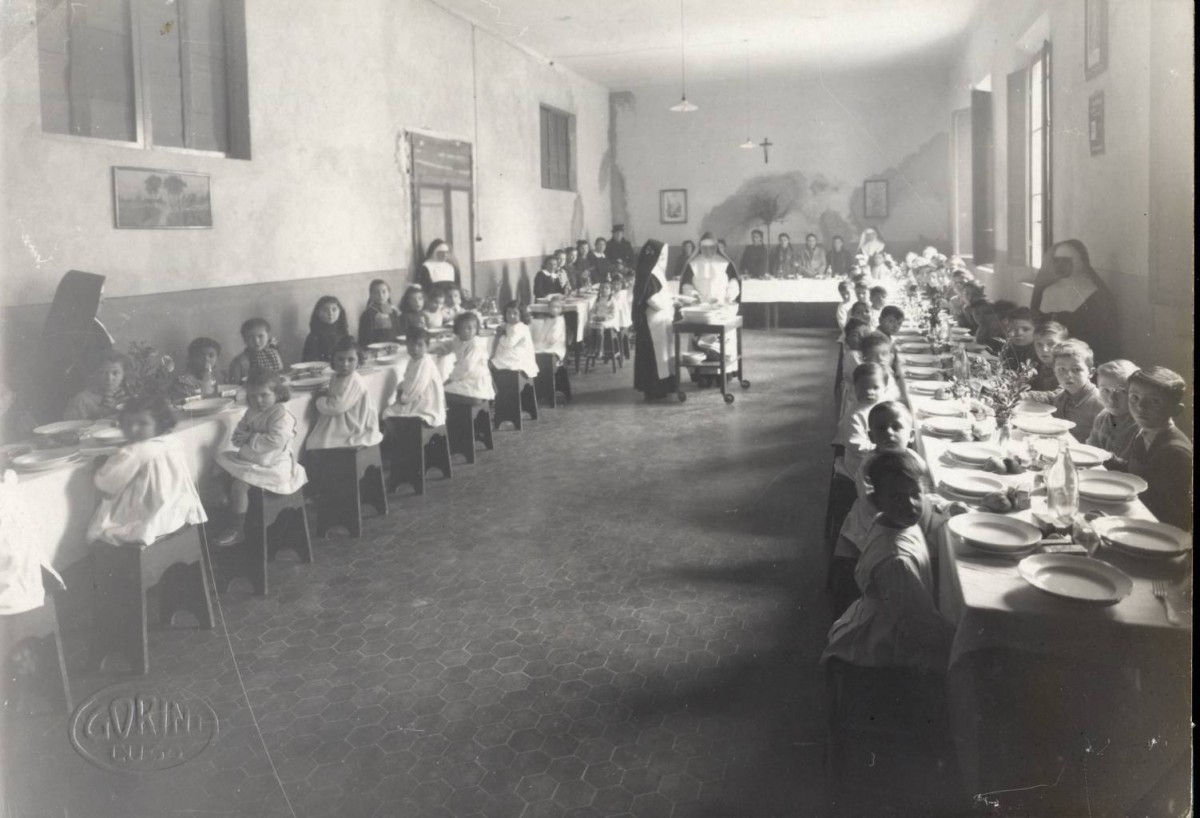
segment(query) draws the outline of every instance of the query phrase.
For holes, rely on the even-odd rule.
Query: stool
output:
[[[826,515],[824,525],[824,534],[826,549],[831,558],[827,571],[827,589],[833,590],[833,565],[832,556],[843,524],[857,497],[857,486],[853,480],[831,469]]]
[[[293,550],[303,563],[312,563],[313,556],[302,487],[291,494],[277,494],[252,485],[249,490],[249,505],[245,520],[243,541],[230,547],[218,548],[211,552],[215,559],[217,590],[223,592],[236,577],[244,577],[250,581],[257,595],[264,596],[268,591],[267,564],[281,550]]]
[[[17,708],[28,690],[40,691],[58,710],[70,713],[73,705],[59,631],[56,609],[51,585],[62,586],[57,578],[43,570],[43,584],[47,589],[43,604],[31,610],[13,614],[0,615],[0,659],[3,663],[3,676],[0,680],[0,700],[13,709]],[[18,664],[17,651],[26,643],[31,643],[32,667],[27,679]]]
[[[387,515],[387,505],[380,445],[363,447],[347,447],[327,449],[311,449],[306,452],[306,468],[317,497],[317,534],[322,537],[332,528],[339,525],[346,527],[352,537],[361,537],[363,504],[370,504],[381,515]]]
[[[447,394],[447,422],[446,426],[451,454],[462,454],[469,465],[476,462],[476,443],[482,443],[487,450],[493,449],[492,422],[488,401],[471,399]]]
[[[522,413],[528,413],[532,420],[538,420],[538,408],[536,392],[533,385],[525,374],[517,371],[494,369],[493,374],[497,392],[493,420],[493,428],[498,430],[503,422],[508,421],[513,423],[516,430],[522,430]]]
[[[585,373],[590,372],[592,365],[599,360],[610,360],[612,365],[612,372],[616,372],[619,366],[623,368],[624,358],[620,331],[614,327],[604,327],[599,329],[599,344],[590,347],[585,357]]]
[[[418,495],[423,494],[425,489],[425,473],[429,467],[437,467],[446,479],[452,478],[449,439],[446,425],[430,427],[417,417],[391,417],[386,419],[389,474],[387,486],[389,492],[395,491],[403,483],[411,484]]]
[[[93,669],[102,670],[105,659],[112,653],[121,653],[130,661],[133,673],[144,674],[149,670],[146,591],[158,586],[160,626],[171,625],[174,613],[187,610],[196,617],[201,628],[210,629],[214,627],[209,591],[204,575],[204,530],[202,525],[188,525],[145,546],[94,543],[95,611],[92,625],[90,662]]]
[[[572,397],[569,374],[565,364],[565,359],[555,368],[553,353],[537,353],[536,358],[539,368],[539,374],[535,380],[535,387],[540,405],[545,405],[549,408],[557,408],[558,402],[558,393],[563,393],[566,402],[570,401]]]

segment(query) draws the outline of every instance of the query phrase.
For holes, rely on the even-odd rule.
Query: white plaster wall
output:
[[[106,294],[117,297],[404,268],[412,263],[410,200],[399,136],[410,128],[475,141],[471,62],[471,25],[425,0],[357,0],[347,3],[318,0],[254,0],[246,5],[253,159],[246,161],[113,145],[42,134],[39,120],[37,40],[33,26],[0,63],[0,307],[47,302],[62,272],[73,267],[109,275]],[[607,90],[479,31],[478,210],[483,241],[476,246],[476,261],[534,255],[569,239],[575,195],[540,190],[538,103],[544,101],[578,114],[579,194],[591,233],[608,229],[609,201],[596,172],[608,136]],[[111,166],[117,164],[211,173],[216,227],[192,231],[115,230],[112,226]],[[14,0],[10,18],[34,20],[34,0]]]
[[[850,194],[861,189],[862,183],[892,168],[932,138],[949,130],[947,68],[943,61],[929,66],[916,62],[901,66],[888,66],[874,71],[751,77],[748,115],[742,77],[723,83],[689,84],[688,96],[701,110],[684,115],[667,110],[680,98],[677,83],[631,89],[632,106],[617,106],[617,160],[626,177],[628,217],[639,239],[655,237],[674,243],[698,236],[702,217],[749,179],[762,174],[800,171],[810,180],[820,173],[842,186],[841,207],[848,212]],[[924,180],[910,179],[915,195],[878,224],[888,241],[915,241],[920,237],[948,236],[949,205],[945,196],[936,202],[918,191]],[[689,222],[685,225],[660,225],[658,209],[659,189],[684,188],[688,190]],[[748,136],[758,143],[767,135],[772,143],[769,164],[764,164],[763,149],[739,149]],[[817,226],[797,217],[784,225],[796,240],[796,232]],[[891,194],[897,200],[901,181],[894,179]],[[729,236],[731,244],[749,240],[745,236]]]

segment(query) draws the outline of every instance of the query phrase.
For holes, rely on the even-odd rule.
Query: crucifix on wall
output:
[[[766,136],[760,144],[764,151],[764,164],[769,164],[769,148],[773,146],[773,142],[772,144]]]

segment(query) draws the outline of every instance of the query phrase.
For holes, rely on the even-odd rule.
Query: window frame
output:
[[[88,143],[149,151],[160,151],[168,153],[234,159],[249,159],[249,122],[246,123],[246,153],[244,157],[232,152],[234,140],[232,117],[234,102],[229,76],[226,80],[227,138],[230,149],[225,151],[182,146],[160,145],[153,142],[152,106],[145,89],[148,85],[149,62],[143,52],[142,0],[129,0],[130,20],[130,49],[133,56],[132,72],[135,139],[126,140],[45,130],[39,106],[39,133],[44,137],[59,141],[77,142],[82,140]],[[232,64],[229,39],[225,43],[227,72]],[[245,47],[245,30],[240,33],[241,47]],[[237,11],[244,27],[244,9]],[[181,99],[186,96],[186,90],[181,81]],[[179,36],[184,37],[181,20]],[[229,26],[227,21],[225,34],[228,39]],[[71,13],[69,4],[67,14]],[[232,10],[225,8],[227,14]]]
[[[1038,268],[1046,251],[1053,246],[1052,217],[1052,159],[1053,127],[1051,83],[1053,78],[1050,45],[1049,41],[1044,41],[1041,49],[1028,68],[1028,81],[1026,97],[1026,132],[1024,136],[1026,151],[1025,196],[1026,255],[1029,266]],[[1034,167],[1035,150],[1040,159],[1041,174],[1035,180]],[[1040,125],[1034,128],[1035,104],[1041,109]],[[1041,247],[1035,246],[1035,224],[1040,225]],[[1035,79],[1040,72],[1040,80]]]
[[[544,103],[539,103],[539,134],[540,179],[541,189],[577,193],[576,118],[575,114]],[[560,121],[565,131],[562,141],[567,151],[564,186],[553,184],[560,176],[558,164],[555,160],[560,154],[558,150],[563,146],[554,139],[555,120]]]

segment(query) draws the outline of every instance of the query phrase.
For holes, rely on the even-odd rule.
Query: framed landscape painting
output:
[[[682,224],[688,222],[687,201],[687,189],[662,189],[660,193],[660,224]]]
[[[207,229],[213,227],[210,185],[209,175],[186,172],[114,166],[113,172],[115,227],[119,229]]]

